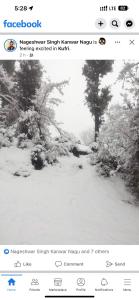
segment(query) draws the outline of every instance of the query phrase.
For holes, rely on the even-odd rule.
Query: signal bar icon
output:
[[[100,6],[100,11],[108,11],[108,6],[102,6],[101,8]]]

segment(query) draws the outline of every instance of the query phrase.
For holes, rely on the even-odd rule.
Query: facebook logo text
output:
[[[14,22],[6,20],[3,21],[4,28],[7,28],[5,27],[10,28],[42,28],[42,23],[38,20],[31,22],[27,22],[22,20],[19,22],[15,22],[14,20]]]

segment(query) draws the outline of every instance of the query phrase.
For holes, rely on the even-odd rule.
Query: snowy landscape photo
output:
[[[62,245],[66,244],[83,245],[135,245],[139,244],[139,94],[139,61],[121,60],[93,60],[85,60],[4,60],[0,60],[0,244],[27,245]]]

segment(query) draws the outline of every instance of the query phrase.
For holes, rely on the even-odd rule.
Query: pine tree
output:
[[[19,100],[19,104],[20,108],[24,111],[26,111],[31,107],[33,107],[32,101],[35,95],[37,89],[39,89],[41,85],[42,69],[42,67],[39,61],[37,60],[23,60],[25,61],[20,61],[20,67],[16,74],[17,78],[17,85],[19,92],[20,90]]]
[[[9,126],[10,125],[16,120],[19,115],[18,102],[16,96],[16,95],[14,92],[15,86],[15,82],[13,81],[11,76],[9,76],[9,75],[2,65],[0,67],[0,123],[3,125]]]
[[[14,60],[1,60],[0,63],[0,65],[2,65],[4,70],[6,71],[9,76],[12,76],[15,70],[15,65],[16,61]]]
[[[101,89],[100,86],[102,77],[107,74],[107,73],[112,71],[112,66],[114,62],[113,60],[87,60],[83,68],[83,75],[85,75],[87,83],[87,88],[85,92],[86,94],[86,101],[92,115],[94,116],[95,120],[95,140],[96,142],[99,131],[100,126],[102,122],[102,118],[105,110],[107,108],[108,104],[111,99],[112,95],[111,97],[110,91],[108,87],[104,88]]]

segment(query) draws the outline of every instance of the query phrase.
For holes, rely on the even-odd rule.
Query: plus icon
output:
[[[102,28],[100,29],[104,29],[106,25],[106,23],[105,19],[101,18],[99,19],[97,19],[95,23],[95,24],[98,29]]]
[[[104,23],[101,21],[97,23],[99,24],[98,25],[101,27]]]

